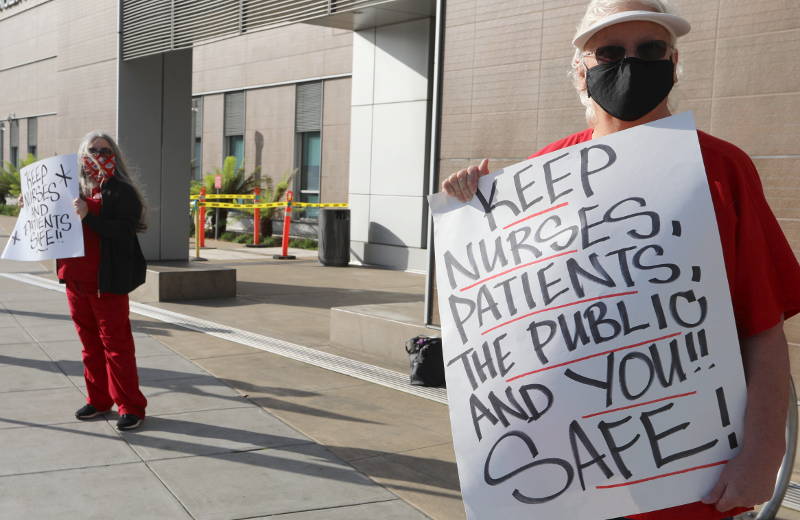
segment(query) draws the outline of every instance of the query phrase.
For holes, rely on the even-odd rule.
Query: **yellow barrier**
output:
[[[321,208],[328,207],[345,208],[350,206],[346,203],[322,203],[294,202],[294,193],[290,190],[286,192],[286,201],[280,202],[258,202],[260,195],[260,189],[256,187],[253,194],[208,194],[203,186],[199,195],[190,195],[189,206],[198,210],[196,226],[197,230],[196,245],[197,250],[196,254],[199,258],[199,248],[205,246],[205,235],[203,229],[205,221],[205,214],[206,208],[236,209],[246,209],[253,210],[253,244],[258,246],[260,238],[259,224],[260,220],[260,209],[275,208],[285,208],[284,223],[282,242],[282,255],[274,257],[281,259],[290,259],[295,257],[287,254],[289,226],[290,226],[292,207],[303,208]],[[219,199],[234,200],[238,202],[209,202],[209,200],[221,200]],[[248,200],[253,202],[242,203],[241,200]]]
[[[287,207],[287,202],[265,203],[255,203],[245,204],[233,203],[211,202],[203,202],[197,201],[198,206],[209,208],[240,209],[250,209],[283,208]],[[348,203],[297,203],[293,202],[291,207],[349,207]]]
[[[256,195],[254,194],[207,194],[203,197],[207,200],[216,199],[255,199]],[[189,200],[196,200],[201,198],[201,195],[191,195]]]
[[[347,203],[311,203],[293,202],[292,205],[294,207],[347,207],[350,205]]]

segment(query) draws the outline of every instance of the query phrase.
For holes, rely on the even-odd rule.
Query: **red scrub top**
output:
[[[57,261],[57,273],[58,279],[63,281],[88,282],[97,282],[100,259],[100,236],[94,231],[84,222],[82,223],[84,246],[84,256],[80,257],[59,259]],[[99,215],[102,202],[99,191],[93,198],[85,199],[90,214]]]

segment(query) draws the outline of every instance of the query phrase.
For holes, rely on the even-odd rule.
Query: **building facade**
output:
[[[350,203],[352,256],[362,263],[429,272],[430,232],[425,199],[448,173],[488,157],[493,170],[520,161],[549,142],[586,127],[582,109],[567,74],[572,53],[571,38],[587,0],[538,0],[492,2],[473,0],[320,1],[217,0],[206,2],[151,0],[8,0],[0,2],[0,160],[17,161],[31,151],[41,157],[74,151],[81,137],[92,128],[109,129],[120,141],[142,178],[151,208],[151,230],[142,238],[149,259],[186,259],[189,224],[184,214],[189,181],[221,166],[224,156],[233,154],[246,171],[279,180],[296,169],[292,187],[301,200]],[[693,110],[699,128],[741,146],[756,161],[769,202],[796,253],[800,254],[800,79],[793,50],[800,41],[800,4],[795,0],[675,0],[671,3],[692,23],[692,30],[677,46],[685,71],[672,97],[675,111]],[[789,326],[795,342],[800,339],[800,327]]]

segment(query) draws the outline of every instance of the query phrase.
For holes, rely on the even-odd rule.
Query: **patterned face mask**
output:
[[[100,185],[107,179],[114,176],[116,168],[116,156],[113,154],[91,154],[91,156],[83,156],[83,161],[84,171]]]

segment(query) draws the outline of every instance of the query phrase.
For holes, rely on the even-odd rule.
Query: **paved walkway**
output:
[[[85,400],[79,347],[63,294],[0,277],[0,493],[0,517],[5,518],[175,518],[230,519],[278,516],[295,519],[362,518],[422,519],[426,517],[331,452],[243,396],[139,327],[135,334],[142,387],[149,401],[147,421],[141,430],[120,434],[112,427],[117,415],[111,412],[105,419],[81,422],[74,419],[73,413]]]
[[[0,262],[0,519],[79,518],[193,518],[224,519],[273,518],[307,520],[414,519],[459,520],[464,518],[446,405],[253,348],[234,341],[132,313],[143,390],[149,399],[148,417],[142,429],[121,434],[114,429],[115,415],[89,422],[76,422],[72,413],[85,401],[79,346],[63,293],[23,283],[14,272],[30,273],[52,281],[52,263]],[[219,323],[221,333],[233,327],[402,371],[407,367],[328,344],[331,306],[422,301],[423,275],[364,268],[324,268],[312,257],[288,263],[272,260],[268,251],[221,245],[203,252],[211,264],[237,267],[238,293],[237,298],[158,304],[154,307]],[[13,220],[0,217],[0,243]],[[800,519],[794,511],[782,510],[779,519]]]

